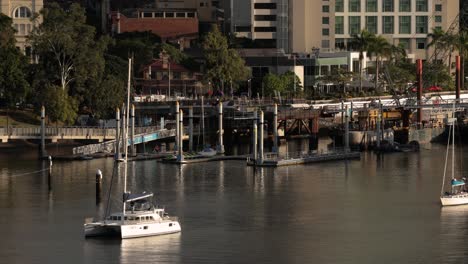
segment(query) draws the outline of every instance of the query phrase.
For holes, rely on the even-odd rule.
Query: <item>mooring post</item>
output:
[[[381,135],[381,140],[382,142],[385,138],[385,125],[384,127],[385,122],[383,112],[384,114],[383,109],[383,105],[381,101],[381,99],[379,99],[379,103],[380,115],[381,119],[380,117],[381,128],[381,132],[380,137]]]
[[[43,158],[47,156],[45,146],[45,108],[43,105],[41,108],[41,140],[40,153],[41,157],[39,158]]]
[[[422,128],[422,99],[423,81],[422,77],[423,69],[422,61],[423,60],[419,59],[417,61],[417,85],[418,83],[417,90],[417,104],[419,107],[417,111],[417,119],[418,127],[421,128]]]
[[[194,131],[193,124],[193,107],[190,107],[189,110],[189,151],[192,152],[193,150],[193,136]]]
[[[120,121],[121,123],[120,116],[120,110],[118,107],[116,110],[116,129],[115,146],[115,160],[118,160],[120,157]]]
[[[219,127],[218,142],[217,153],[220,154],[224,154],[225,152],[224,146],[223,143],[223,106],[221,100],[219,103],[219,112],[218,110],[219,116]]]
[[[259,164],[263,164],[264,152],[264,112],[262,111],[260,111],[259,134],[259,154],[258,161],[259,159]]]
[[[175,115],[176,127],[175,144],[174,149],[177,150],[178,150],[179,139],[180,135],[179,124],[179,112],[180,110],[179,103],[180,102],[176,101],[176,106],[175,111],[176,117]]]
[[[345,111],[345,152],[349,152],[350,149],[349,144],[349,119],[348,106],[346,106]]]
[[[178,149],[177,161],[181,163],[184,159],[183,152],[183,112],[181,109],[179,115],[179,135],[178,140],[180,141],[177,143]]]
[[[379,109],[377,113],[376,131],[376,145],[377,149],[380,149],[380,142],[381,138],[380,134],[381,124],[381,119],[380,106]]]
[[[254,112],[253,126],[252,137],[252,158],[256,164],[257,158],[257,142],[258,138],[257,133],[257,127],[258,117],[256,109]]]
[[[131,112],[131,117],[130,115],[131,121],[131,136],[130,134],[131,142],[131,154],[132,156],[136,156],[136,151],[134,142],[135,128],[135,107],[132,103]]]
[[[165,128],[165,121],[163,115],[160,119],[160,128],[161,130]]]
[[[103,175],[102,177],[102,173],[100,169],[98,169],[95,176],[96,183],[95,181],[96,187],[96,204],[99,204],[101,200],[102,181]]]
[[[456,84],[455,82],[456,90],[456,100],[457,104],[460,98],[461,82],[461,75],[462,77],[461,70],[461,62],[460,57],[458,54],[456,57]]]
[[[273,151],[274,153],[278,153],[278,131],[277,127],[278,121],[278,107],[276,103],[275,102],[274,108],[273,125],[272,124],[273,132],[273,141],[274,145],[273,146]]]

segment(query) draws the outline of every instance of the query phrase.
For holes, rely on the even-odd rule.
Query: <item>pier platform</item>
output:
[[[184,160],[182,161],[177,161],[176,155],[173,155],[175,156],[169,158],[165,158],[161,160],[163,163],[178,164],[191,164],[196,163],[211,162],[218,161],[237,160],[246,161],[248,156],[248,155],[225,156],[224,155],[209,157],[205,157],[198,155],[185,155],[184,153]]]
[[[316,153],[306,154],[295,157],[284,157],[268,158],[264,160],[261,164],[257,163],[253,160],[248,160],[247,163],[248,166],[266,167],[275,167],[296,165],[312,163],[319,162],[331,161],[353,159],[360,159],[360,152],[346,152],[338,152],[322,153],[320,154]]]

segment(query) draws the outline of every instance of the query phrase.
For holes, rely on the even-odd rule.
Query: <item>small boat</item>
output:
[[[465,188],[466,182],[466,178],[463,177],[461,180],[455,178],[455,140],[455,130],[456,118],[454,117],[455,113],[455,106],[452,118],[448,118],[449,132],[446,154],[444,169],[442,186],[441,195],[440,199],[442,206],[446,206],[463,205],[468,204],[468,193]],[[447,172],[447,166],[449,155],[449,151],[451,147],[452,150],[451,161],[451,179],[450,184],[452,190],[444,192],[444,187],[445,179]]]
[[[199,155],[205,157],[212,157],[216,155],[217,155],[217,151],[209,147],[207,147],[202,150],[203,151],[198,152]]]
[[[124,212],[113,213],[101,221],[87,220],[84,226],[85,233],[85,237],[113,236],[120,237],[123,239],[141,237],[160,235],[180,232],[181,228],[177,218],[168,216],[165,212],[165,208],[158,208],[153,206],[147,199],[153,197],[152,193],[135,194],[125,193],[125,203],[129,204],[128,210]]]

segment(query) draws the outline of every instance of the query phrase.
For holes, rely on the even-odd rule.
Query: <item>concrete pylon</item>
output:
[[[193,151],[193,140],[194,134],[193,136],[194,131],[193,122],[193,107],[190,107],[189,110],[189,150],[190,152]]]
[[[179,142],[177,143],[178,149],[177,160],[178,162],[182,162],[184,160],[183,151],[183,112],[184,111],[180,110],[179,117],[179,137],[178,136]]]
[[[223,132],[224,134],[223,125],[223,106],[221,100],[219,103],[219,109],[218,113],[219,119],[219,129],[218,140],[217,153],[220,154],[224,154],[225,152],[225,151],[223,143]]]
[[[41,158],[43,158],[47,156],[46,150],[45,147],[45,108],[43,105],[41,108],[41,139],[40,150],[40,154]]]
[[[116,132],[115,149],[115,160],[119,159],[120,157],[120,121],[121,123],[120,116],[120,110],[118,107],[116,110]]]
[[[254,113],[253,125],[252,138],[252,159],[256,161],[257,159],[257,141],[258,143],[257,129],[258,115],[256,110]]]
[[[345,152],[349,152],[350,148],[349,147],[349,117],[348,106],[346,106],[345,111],[345,124],[344,122],[345,128]]]
[[[278,108],[277,104],[274,105],[273,122],[272,126],[273,132],[273,147],[272,151],[275,153],[278,153],[278,131],[277,127],[278,121]]]
[[[263,164],[264,152],[264,112],[262,111],[260,111],[259,131],[259,151],[258,164]]]

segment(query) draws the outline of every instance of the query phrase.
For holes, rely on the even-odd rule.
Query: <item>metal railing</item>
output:
[[[46,127],[44,132],[46,137],[67,137],[71,138],[76,137],[85,137],[89,138],[96,137],[106,137],[115,138],[116,132],[115,128],[86,127]],[[41,137],[41,127],[13,127],[0,127],[0,135],[16,137]],[[149,127],[135,127],[135,134],[139,134],[150,133],[158,130],[160,128],[157,126],[153,126]]]
[[[280,154],[276,153],[264,153],[264,160],[280,160],[297,159],[306,158],[314,156],[319,156],[336,155],[340,154],[345,153],[345,148],[334,148],[336,149],[322,150],[304,151],[300,151],[281,153]]]

